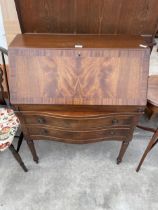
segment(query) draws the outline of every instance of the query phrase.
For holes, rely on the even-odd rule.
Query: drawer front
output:
[[[106,140],[127,140],[132,133],[132,130],[129,128],[117,128],[105,129],[89,131],[82,131],[84,132],[78,131],[71,131],[56,129],[50,129],[45,127],[33,126],[29,126],[27,127],[30,135],[33,140],[38,139],[49,139],[61,141],[66,142],[79,143],[88,142],[86,143],[99,141]]]
[[[78,130],[82,131],[87,130],[99,129],[107,127],[126,126],[131,126],[136,124],[138,120],[139,117],[136,115],[119,115],[115,114],[107,115],[93,115],[92,117],[81,114],[80,117],[65,116],[60,115],[46,114],[25,114],[27,113],[23,114],[23,115],[25,122],[26,125],[46,125],[52,128],[60,128],[68,130],[78,131]]]

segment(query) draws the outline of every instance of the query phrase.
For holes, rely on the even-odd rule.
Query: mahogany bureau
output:
[[[143,48],[142,45],[152,46],[154,36],[158,28],[158,7],[157,0],[120,0],[116,1],[102,0],[39,0],[37,5],[37,0],[15,0],[15,3],[20,24],[22,35],[18,35],[9,47],[9,59],[10,63],[9,82],[11,94],[11,101],[20,119],[25,136],[32,153],[35,161],[39,161],[32,141],[40,139],[47,140],[55,140],[63,142],[76,143],[87,143],[105,140],[116,140],[122,142],[121,149],[117,161],[120,162],[133,135],[133,131],[146,104],[147,83],[149,59],[149,48]],[[145,39],[148,43],[143,43]]]
[[[144,45],[146,44],[142,36],[118,35],[91,35],[27,34],[18,35],[9,46],[9,61],[10,65],[9,80],[11,102],[21,122],[24,134],[35,161],[38,162],[38,158],[36,154],[33,142],[35,140],[53,140],[71,143],[88,143],[106,140],[116,140],[122,142],[121,150],[117,159],[117,163],[121,162],[124,154],[129,143],[132,139],[134,129],[138,121],[144,110],[146,103],[147,83],[149,64],[150,49]]]

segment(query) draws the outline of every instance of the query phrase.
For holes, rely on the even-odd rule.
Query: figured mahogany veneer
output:
[[[143,38],[138,36],[132,37],[117,36],[77,35],[71,36],[73,35],[18,35],[10,46],[9,50],[10,64],[11,68],[10,75],[10,80],[11,100],[12,104],[64,104],[99,105],[146,105],[146,93],[149,59],[150,52],[148,48],[141,48],[139,44],[143,43]],[[78,42],[83,45],[82,49],[75,48],[75,46]],[[92,43],[94,43],[94,48],[92,48]],[[14,80],[18,81],[16,84]],[[23,80],[20,78],[26,78]]]

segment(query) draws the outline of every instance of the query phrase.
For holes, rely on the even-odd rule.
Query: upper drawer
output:
[[[86,130],[104,128],[110,126],[114,126],[112,127],[119,126],[129,126],[133,124],[136,124],[138,120],[138,116],[136,115],[128,115],[114,114],[108,115],[98,114],[91,116],[89,114],[83,113],[82,112],[80,116],[75,116],[71,115],[69,116],[65,116],[61,114],[56,115],[50,114],[35,113],[30,113],[24,112],[23,115],[26,124],[32,125],[36,125],[39,124],[48,126],[56,128],[61,128],[69,130]]]

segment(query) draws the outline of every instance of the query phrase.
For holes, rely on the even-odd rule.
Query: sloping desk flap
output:
[[[9,79],[11,99],[11,104],[62,104],[95,105],[146,105],[147,84],[150,50],[145,48],[138,46],[143,43],[143,38],[139,36],[129,36],[83,35],[30,35],[26,34],[24,35],[18,35],[9,47],[9,54],[10,68]],[[77,43],[80,47],[74,48]]]

